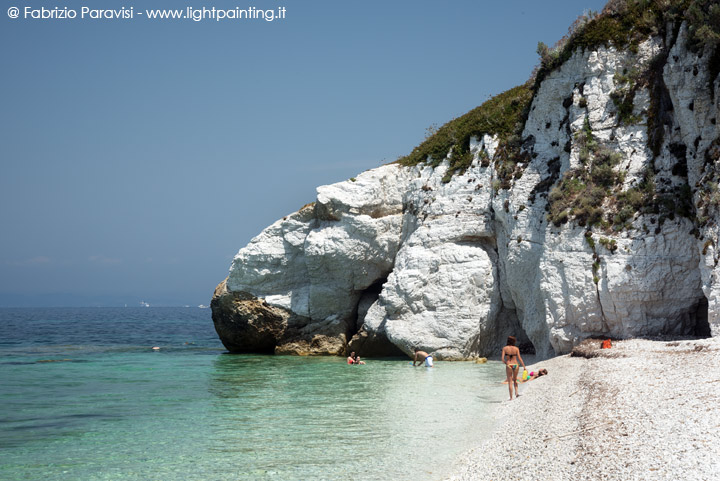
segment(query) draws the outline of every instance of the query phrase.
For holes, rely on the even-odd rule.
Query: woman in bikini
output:
[[[506,364],[506,371],[507,379],[510,395],[510,400],[513,400],[513,385],[515,389],[515,396],[518,397],[518,385],[517,378],[519,371],[518,359],[525,370],[525,365],[520,354],[519,349],[515,346],[516,338],[510,335],[507,340],[507,345],[502,350],[502,354],[501,358],[502,362]]]

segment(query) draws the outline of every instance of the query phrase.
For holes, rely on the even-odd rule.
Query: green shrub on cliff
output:
[[[552,188],[548,197],[548,220],[557,226],[574,219],[581,226],[592,226],[602,221],[604,212],[602,206],[607,196],[623,182],[623,175],[615,170],[622,158],[620,154],[601,145],[593,135],[587,116],[583,128],[576,133],[575,140],[579,148],[579,156],[582,166],[565,172],[558,185]]]
[[[464,115],[452,120],[438,129],[408,155],[397,160],[400,164],[410,166],[425,162],[434,167],[438,165],[450,154],[450,167],[446,180],[456,172],[464,172],[471,163],[470,141],[471,137],[480,138],[483,134],[498,135],[502,142],[522,131],[533,92],[528,85],[521,85],[496,96]]]
[[[564,63],[576,49],[594,50],[602,46],[614,46],[619,49],[623,48],[636,49],[640,41],[645,40],[648,36],[661,34],[669,23],[679,26],[679,22],[684,20],[688,22],[691,44],[698,47],[713,49],[720,44],[720,6],[716,0],[610,0],[599,15],[592,12],[581,15],[570,28],[568,34],[564,37],[551,49],[540,43],[538,49],[541,59],[541,65],[536,80],[536,85],[544,79],[547,74]]]
[[[399,164],[409,166],[426,163],[436,168],[450,153],[450,167],[443,180],[448,183],[454,174],[464,172],[474,160],[470,148],[470,140],[473,136],[480,138],[483,134],[498,135],[500,142],[495,160],[500,180],[500,188],[509,188],[512,181],[522,175],[522,167],[528,159],[522,148],[521,135],[534,94],[544,78],[568,60],[577,49],[592,50],[605,46],[635,50],[641,41],[652,35],[665,35],[667,26],[672,24],[677,30],[682,20],[688,23],[691,47],[706,50],[711,54],[707,56],[713,80],[720,70],[720,7],[717,0],[610,0],[600,14],[589,12],[580,16],[571,26],[567,34],[551,48],[539,41],[537,50],[540,57],[540,65],[528,83],[503,92],[480,106],[438,128],[434,126],[429,129],[427,138],[409,154],[398,159]],[[651,147],[656,155],[663,140],[658,126],[662,125],[663,103],[660,99],[663,85],[651,88],[651,108],[648,114],[648,136]],[[630,124],[639,121],[632,113],[637,79],[615,92],[613,99],[618,109],[620,122]],[[661,68],[666,58],[660,58],[654,68]],[[482,166],[489,166],[489,159],[483,159]],[[644,81],[650,83],[656,80],[656,76]],[[586,105],[586,100],[580,99],[580,106]],[[610,174],[606,167],[603,174]]]

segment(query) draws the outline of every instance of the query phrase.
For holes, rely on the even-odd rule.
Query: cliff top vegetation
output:
[[[538,48],[540,63],[528,82],[497,95],[466,114],[450,121],[438,129],[408,155],[397,159],[400,164],[410,166],[425,162],[434,167],[438,165],[450,154],[450,168],[444,180],[448,182],[453,174],[463,172],[471,165],[470,138],[485,135],[498,135],[503,159],[495,165],[500,173],[514,172],[515,165],[522,156],[519,137],[523,131],[532,100],[541,82],[549,73],[558,68],[578,49],[596,49],[603,45],[621,48],[636,49],[639,43],[650,36],[663,34],[668,25],[673,25],[677,29],[682,21],[687,21],[691,48],[711,52],[708,58],[713,79],[720,70],[720,5],[717,0],[610,0],[601,13],[589,12],[582,15],[570,26],[567,34],[551,48],[540,41]]]

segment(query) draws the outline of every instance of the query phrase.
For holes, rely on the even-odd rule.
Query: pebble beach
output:
[[[548,368],[548,375],[520,385],[520,397],[503,403],[496,412],[496,426],[492,436],[462,457],[455,472],[447,481],[540,480],[720,480],[720,339],[695,339],[691,340],[635,340],[615,341],[611,349],[600,349],[600,341],[587,341],[576,348],[573,355],[560,356],[528,366],[528,370]]]

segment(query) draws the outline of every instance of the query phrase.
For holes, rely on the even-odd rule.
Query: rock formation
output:
[[[521,122],[516,131],[477,127],[467,138],[428,153],[447,134],[484,115],[483,106],[445,126],[404,160],[362,173],[347,181],[318,188],[316,201],[270,226],[237,253],[227,278],[217,289],[211,305],[217,331],[228,350],[308,354],[342,354],[349,348],[365,356],[410,353],[417,346],[442,359],[467,359],[494,353],[510,333],[544,356],[563,353],[590,336],[622,338],[667,334],[707,336],[720,334],[720,283],[718,279],[718,207],[720,203],[716,172],[720,158],[720,132],[717,128],[720,49],[694,42],[692,24],[668,20],[667,12],[654,12],[666,23],[648,31],[639,28],[625,45],[609,40],[592,47],[571,43],[606,18],[621,18],[623,12],[608,12],[583,24],[566,47],[567,59],[544,63],[534,85],[504,93],[485,107],[517,111]],[[526,105],[518,99],[528,91]]]

